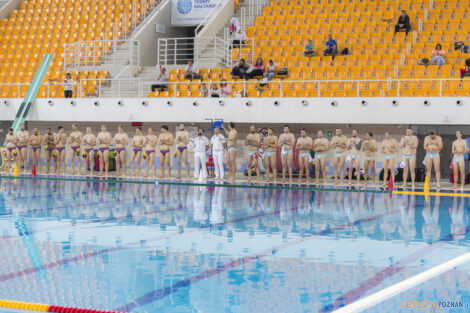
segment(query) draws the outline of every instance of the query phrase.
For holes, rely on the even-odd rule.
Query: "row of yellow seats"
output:
[[[468,30],[470,26],[470,22],[463,20],[448,20],[448,22],[443,22],[443,20],[439,20],[433,21],[427,20],[423,25],[423,31],[429,32],[438,31],[442,33],[443,32],[454,31],[464,30]]]
[[[446,2],[448,3],[442,2],[435,2],[433,8],[433,10],[448,10],[461,9],[468,8],[468,2],[466,1],[462,1],[458,2]]]
[[[309,9],[316,13],[345,12],[345,11],[354,12],[386,11],[392,9],[404,9],[410,11],[424,9],[423,5],[430,5],[426,0],[419,0],[412,3],[401,3],[397,6],[395,2],[370,2],[366,1],[362,2],[351,2],[343,4],[338,4],[330,2],[314,3],[298,3],[292,2],[289,4],[276,4],[275,2],[271,2],[271,6],[266,10],[270,11],[274,8],[296,8]]]
[[[461,8],[463,9],[459,9],[435,10],[430,12],[428,16],[429,20],[440,21],[461,20],[465,19],[469,14],[469,10],[466,8]]]
[[[377,25],[375,26],[367,26],[362,28],[358,27],[356,32],[347,33],[348,27],[341,27],[341,32],[338,28],[338,32],[332,31],[332,27],[325,27],[321,29],[316,29],[309,27],[300,26],[296,29],[292,28],[284,29],[267,29],[263,26],[247,30],[247,38],[258,38],[268,36],[319,36],[325,38],[330,34],[336,37],[342,35],[344,35],[346,38],[348,34],[357,38],[362,35],[360,34],[370,36],[375,33],[380,33],[384,34],[384,37],[389,37],[388,42],[394,39],[393,33],[390,34],[390,36],[386,36],[390,31],[389,26],[386,25],[382,26]]]
[[[333,23],[352,22],[362,23],[363,22],[377,23],[382,22],[382,16],[379,14],[342,14],[328,15],[324,16],[322,15],[308,14],[301,12],[296,12],[295,15],[280,16],[270,15],[264,15],[256,17],[254,26],[271,26],[294,25],[311,24],[317,22],[329,22]],[[311,25],[315,27],[315,24]]]
[[[309,40],[313,40],[314,46],[320,50],[324,50],[324,43],[326,39],[315,37],[316,38],[303,37],[306,39],[300,39],[294,37],[290,39],[282,36],[272,36],[265,39],[260,39],[256,41],[257,50],[264,48],[272,50],[278,50],[289,49],[289,51],[302,50],[302,52]],[[354,37],[347,39],[338,36],[336,40],[338,47],[347,46],[351,50],[355,48],[356,45],[359,50],[362,50],[364,46],[369,51],[379,48],[400,51],[404,50],[402,44],[399,42],[381,42],[384,37],[366,36],[360,37]],[[246,50],[241,51],[238,49],[234,49],[232,53],[235,54],[247,54],[251,47],[247,47]],[[431,41],[435,43],[440,41]],[[370,48],[366,45],[372,46]]]
[[[331,90],[325,89],[320,91],[316,90],[286,91],[284,92],[278,91],[272,91],[268,90],[264,91],[252,90],[247,92],[247,97],[319,97],[354,97],[358,96],[367,97],[388,97],[407,96],[412,97],[416,96],[425,97],[436,97],[440,96],[440,89],[422,90],[405,89],[400,91],[396,89],[387,90],[383,89],[375,89],[371,90],[367,89],[353,90]],[[149,97],[174,97],[172,96],[181,97],[202,97],[201,92],[176,92],[176,95],[167,91],[160,92],[156,92],[151,92]],[[469,96],[469,90],[461,88],[462,89],[443,89],[442,96],[446,97],[465,96]],[[237,92],[232,92],[232,97],[236,96]]]
[[[466,42],[468,39],[469,30],[465,30],[463,31],[459,31],[450,33],[444,32],[440,33],[434,33],[430,35],[426,34],[420,34],[417,39],[415,45],[420,43],[422,44],[443,43],[445,42],[453,44],[456,41],[461,41]]]
[[[351,23],[334,23],[334,27],[324,23],[324,26],[312,27],[307,27],[304,25],[276,26],[260,26],[255,29],[247,31],[253,36],[246,36],[250,38],[258,38],[261,36],[299,36],[311,34],[318,36],[326,36],[329,34],[333,34],[337,36],[342,34],[346,35],[351,34],[357,37],[360,35],[376,35],[373,37],[382,37],[381,34],[387,32],[389,28],[388,24],[380,26],[376,25],[361,23]]]

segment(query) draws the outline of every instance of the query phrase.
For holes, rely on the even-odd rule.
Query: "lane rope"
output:
[[[69,307],[49,305],[47,304],[31,303],[19,301],[13,301],[0,299],[0,307],[18,310],[22,310],[42,312],[61,313],[122,313],[115,311],[108,311],[88,309]]]

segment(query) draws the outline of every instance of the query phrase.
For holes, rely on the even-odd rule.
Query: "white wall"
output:
[[[157,50],[158,38],[166,38],[187,37],[185,28],[172,27],[171,22],[171,1],[166,0],[152,15],[140,28],[134,35],[133,39],[139,41],[140,51],[140,66],[155,66],[157,63]],[[154,30],[156,23],[165,25],[166,29],[166,33],[156,33]]]
[[[10,0],[8,3],[3,6],[0,10],[0,19],[4,19],[9,17],[11,12],[12,11],[19,8],[19,6],[22,0]]]
[[[275,98],[220,98],[225,102],[224,106],[219,105],[219,98],[143,98],[115,99],[96,98],[76,99],[76,106],[71,105],[70,100],[60,99],[52,99],[53,105],[48,105],[48,99],[38,99],[29,112],[28,120],[33,121],[112,121],[121,122],[135,120],[145,122],[203,122],[208,118],[229,120],[239,123],[309,123],[380,124],[449,125],[468,125],[470,120],[470,98],[366,98],[367,105],[363,106],[361,102],[364,98],[336,98],[337,106],[331,106],[332,98],[305,98],[308,102],[307,106],[302,105],[302,98],[279,98],[279,106],[274,105]],[[9,105],[4,104],[4,99],[0,99],[1,120],[13,120],[22,99],[8,99]],[[122,107],[117,104],[118,100],[124,101]],[[423,104],[424,100],[430,101],[428,107]],[[392,105],[392,100],[398,100],[398,105]],[[193,105],[193,101],[199,101],[198,107]],[[252,101],[251,107],[246,105],[246,101]],[[167,101],[172,101],[172,106],[167,105]],[[457,99],[461,101],[461,105],[456,104]],[[142,105],[143,100],[147,102],[147,106]],[[98,100],[99,106],[93,105]]]
[[[202,29],[198,35],[198,37],[212,37],[216,36],[223,26],[233,17],[234,11],[234,0],[227,0],[220,9],[217,13],[215,17],[210,20]]]

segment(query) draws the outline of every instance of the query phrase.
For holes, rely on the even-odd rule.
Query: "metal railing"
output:
[[[167,90],[169,97],[184,97],[186,96],[199,97],[197,92],[202,84],[206,85],[210,96],[210,90],[212,85],[216,84],[219,91],[221,82],[227,83],[230,87],[231,93],[230,97],[243,97],[252,94],[257,97],[290,97],[294,96],[309,97],[365,97],[369,96],[388,97],[398,97],[407,96],[416,97],[420,96],[439,97],[445,96],[445,88],[449,82],[453,81],[455,86],[467,91],[468,97],[470,94],[470,80],[453,79],[396,79],[388,78],[386,79],[345,80],[272,80],[265,83],[261,81],[240,80],[232,81],[209,80],[193,82],[169,82]],[[147,81],[142,81],[141,91],[140,94],[145,94],[145,90],[150,92],[152,84],[158,84],[157,82]],[[408,90],[415,90],[419,85],[421,89],[417,91],[432,91],[429,95],[425,94],[421,95],[411,95]],[[377,91],[372,94],[371,91]],[[193,95],[192,91],[196,91]]]
[[[447,88],[462,90],[459,96],[470,96],[470,79],[396,79],[388,78],[386,79],[352,80],[272,80],[263,85],[262,81],[239,80],[233,81],[210,80],[187,82],[167,82],[167,88],[162,96],[167,97],[200,97],[200,87],[204,84],[209,91],[214,84],[217,88],[220,92],[220,83],[227,83],[230,88],[230,97],[254,96],[259,97],[347,97],[411,97],[426,96],[431,97],[454,96],[445,92]],[[75,84],[73,90],[73,98],[140,98],[150,96],[152,85],[160,84],[153,80],[144,80],[140,78],[97,78],[93,79],[82,79]],[[0,84],[1,91],[0,98],[23,98],[30,84]],[[63,98],[63,84],[50,82],[42,85],[39,90],[37,98]],[[409,94],[412,89],[420,91],[429,92],[429,94]]]
[[[245,1],[240,9],[240,18],[239,20],[241,28],[245,31],[247,27],[254,25],[255,18],[262,15],[263,8],[270,5],[270,0],[245,0]]]
[[[254,50],[254,45],[255,43],[253,38],[247,38],[243,44],[234,44],[235,37],[230,35],[226,37],[229,45],[230,43],[229,53],[230,51],[229,60],[229,67],[233,67],[236,62],[240,61],[240,59],[244,59],[248,64],[254,64],[255,59]]]
[[[218,37],[190,37],[188,38],[162,38],[158,40],[157,52],[159,65],[166,66],[185,65],[191,60],[198,64],[202,63],[207,67],[232,67],[234,63],[243,58],[249,63],[252,63],[254,58],[254,38],[247,38],[242,45],[233,45],[233,37],[229,37],[225,40]]]
[[[64,70],[82,70],[93,69],[93,67],[100,66],[106,64],[114,67],[118,66],[139,65],[139,45],[138,41],[132,40],[96,40],[94,41],[80,41],[70,44],[65,44],[64,55]]]

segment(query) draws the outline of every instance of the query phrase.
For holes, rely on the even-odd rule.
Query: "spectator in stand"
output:
[[[194,64],[192,60],[190,60],[187,65],[185,69],[185,71],[184,78],[187,79],[191,80],[196,79],[199,77],[198,72],[197,65]]]
[[[245,44],[245,42],[247,39],[246,33],[240,28],[239,28],[235,34],[233,42],[233,47],[239,46],[240,49],[241,47],[241,46]]]
[[[221,83],[220,84],[220,96],[223,97],[229,97],[231,96],[231,92],[230,87],[227,83],[225,79],[222,79]]]
[[[231,36],[233,32],[238,32],[238,31],[240,28],[240,23],[237,17],[232,17],[230,22],[229,31]]]
[[[203,97],[208,97],[209,93],[207,87],[205,83],[202,83],[199,89],[200,92],[200,96]]]
[[[217,86],[217,83],[213,83],[211,88],[210,93],[211,97],[220,97],[220,91]]]
[[[265,65],[261,57],[258,57],[255,64],[254,64],[252,69],[246,76],[251,79],[252,78],[259,76],[263,77],[264,75],[265,69]]]
[[[154,93],[157,89],[161,92],[168,88],[168,84],[169,78],[167,74],[166,73],[166,69],[162,67],[160,71],[160,73],[157,79],[157,84],[155,84],[151,85],[151,89]]]
[[[314,56],[314,44],[312,40],[310,39],[309,38],[308,42],[305,47],[304,52],[304,56]]]
[[[277,65],[271,58],[268,63],[267,70],[268,71],[264,73],[264,77],[270,80],[275,76],[276,76],[277,66]]]
[[[460,69],[460,73],[461,79],[464,77],[470,76],[470,59],[466,59],[465,62],[465,67],[464,69]]]
[[[397,25],[395,25],[395,31],[394,35],[396,35],[396,34],[399,30],[404,29],[406,30],[406,34],[407,36],[410,30],[411,30],[410,19],[405,10],[402,10],[400,15],[398,19]]]
[[[66,73],[66,77],[64,80],[63,86],[64,88],[64,97],[67,98],[72,98],[73,94],[73,88],[75,84],[75,81],[71,78],[71,74],[70,73]]]
[[[240,78],[245,78],[246,72],[249,68],[250,67],[246,64],[244,59],[240,59],[240,61],[236,63],[231,73],[232,76],[237,76]]]
[[[438,43],[433,51],[432,50],[430,62],[438,64],[438,68],[440,69],[442,65],[446,64],[445,59],[445,53],[442,49],[442,47],[440,43]]]
[[[326,48],[324,51],[324,56],[331,55],[332,55],[332,60],[334,60],[335,56],[338,52],[338,50],[336,40],[333,39],[331,34],[328,35],[328,40],[326,43]]]

